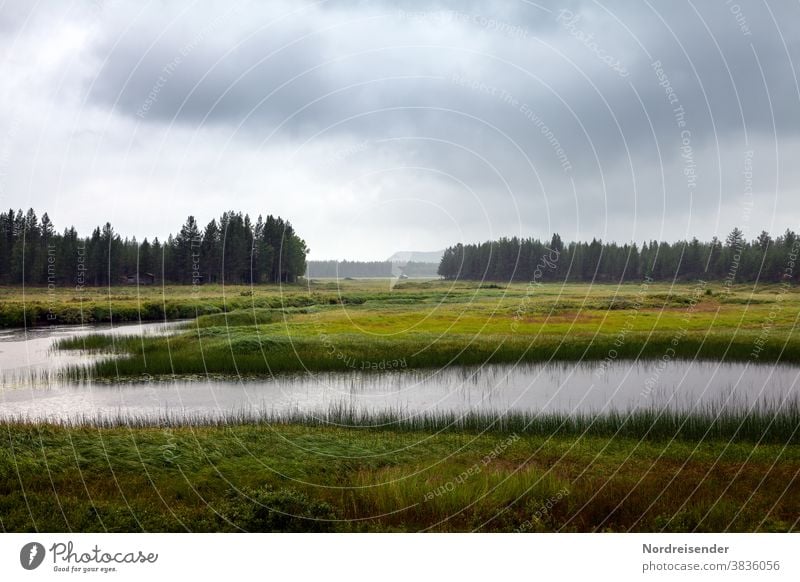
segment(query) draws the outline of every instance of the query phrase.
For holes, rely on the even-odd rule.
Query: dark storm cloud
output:
[[[239,181],[224,186],[255,191],[265,172],[283,189],[305,179],[301,198],[321,201],[328,185],[362,177],[358,196],[375,201],[411,193],[453,210],[462,226],[483,223],[488,212],[493,231],[543,235],[554,228],[587,238],[597,234],[622,240],[660,234],[670,238],[727,228],[740,210],[742,165],[751,150],[765,222],[778,201],[783,219],[800,212],[792,194],[799,185],[790,164],[798,150],[798,95],[796,75],[799,30],[790,25],[800,13],[796,5],[754,2],[625,2],[503,3],[499,7],[481,2],[350,2],[312,4],[267,2],[152,4],[115,3],[93,13],[95,24],[63,90],[76,87],[82,117],[90,110],[113,120],[111,134],[98,133],[109,157],[126,148],[152,161],[148,172],[171,174],[175,158],[192,160],[209,174],[177,180],[187,191],[221,183],[219,163]],[[467,240],[486,236],[488,229],[465,227]],[[281,177],[287,159],[300,168],[300,173]],[[73,137],[90,129],[71,128]]]
[[[553,100],[526,72],[537,75],[564,95],[578,116],[588,123],[610,110],[629,111],[634,98],[627,81],[636,87],[649,110],[659,111],[663,96],[649,64],[660,59],[687,108],[704,124],[711,108],[721,131],[741,128],[743,118],[755,131],[772,128],[759,66],[760,59],[777,117],[786,117],[798,104],[789,62],[769,13],[758,3],[744,2],[737,13],[747,24],[744,32],[727,3],[699,6],[696,13],[690,4],[662,2],[632,10],[629,5],[585,2],[550,7],[549,12],[521,2],[496,14],[481,13],[481,4],[437,3],[419,10],[420,3],[323,4],[324,9],[309,8],[294,15],[239,5],[198,14],[197,6],[176,18],[148,15],[124,30],[111,29],[95,49],[97,59],[105,61],[92,85],[91,99],[148,122],[170,121],[177,115],[180,122],[240,123],[247,115],[263,122],[281,121],[310,101],[352,85],[357,87],[325,99],[313,114],[297,117],[299,124],[318,114],[321,124],[378,103],[390,106],[407,95],[415,96],[411,104],[429,105],[459,103],[460,87],[431,85],[428,78],[391,83],[371,82],[389,76],[447,77],[463,72],[529,100]],[[578,37],[592,35],[591,42],[626,65],[631,74],[623,83]],[[790,51],[797,49],[797,32],[784,25]],[[788,22],[787,5],[773,7],[778,22]],[[647,131],[646,124],[637,123],[627,132]],[[416,44],[438,44],[442,47],[413,48]],[[577,17],[572,23],[563,9]]]
[[[690,4],[662,2],[632,10],[628,4],[571,3],[544,7],[519,2],[492,14],[483,5],[441,2],[420,7],[420,3],[330,3],[299,10],[262,10],[246,4],[199,13],[196,7],[170,17],[147,15],[124,31],[112,29],[95,48],[97,59],[105,61],[91,87],[90,100],[145,124],[222,125],[246,139],[306,139],[322,131],[328,137],[343,134],[358,139],[376,139],[401,135],[438,136],[492,152],[521,149],[541,167],[563,165],[564,154],[578,176],[592,181],[620,166],[624,176],[635,172],[629,157],[635,151],[641,174],[642,153],[655,168],[659,146],[665,163],[677,157],[680,138],[673,105],[683,107],[695,150],[717,147],[718,142],[774,132],[772,117],[789,120],[798,107],[791,67],[769,14],[756,3],[743,3],[735,15],[725,3],[693,9]],[[712,181],[723,171],[714,160],[704,162],[705,176]],[[629,73],[623,78],[596,53],[612,56]],[[532,178],[524,164],[506,175],[526,182]],[[796,124],[779,123],[778,136],[797,134]],[[678,101],[670,103],[664,89],[667,81]],[[474,118],[450,114],[443,109],[454,109]],[[435,166],[441,162],[429,156],[426,163]],[[777,22],[786,21],[786,14],[776,13]],[[546,124],[548,139],[536,124]],[[790,47],[796,48],[796,38],[787,38]]]

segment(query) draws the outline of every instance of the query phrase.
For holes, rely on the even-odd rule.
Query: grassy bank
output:
[[[800,506],[800,449],[796,446],[707,439],[694,441],[570,435],[547,436],[505,431],[492,432],[340,428],[281,423],[272,425],[254,423],[224,426],[96,427],[8,424],[0,426],[0,528],[4,531],[474,531],[788,531],[796,529]]]
[[[67,372],[73,378],[88,375],[110,378],[142,375],[201,374],[210,373],[256,375],[302,370],[384,369],[394,367],[432,367],[521,361],[697,358],[717,361],[800,362],[800,339],[796,332],[800,295],[793,289],[776,286],[724,289],[720,286],[613,285],[484,285],[435,281],[402,283],[389,289],[387,281],[347,281],[313,285],[307,291],[281,295],[274,290],[255,289],[245,309],[226,302],[224,312],[201,315],[183,333],[167,338],[126,339],[92,336],[61,342],[62,349],[87,349],[109,352],[123,357],[99,363],[89,370],[77,368]],[[209,298],[204,310],[214,308],[216,299]]]
[[[208,314],[216,314],[245,309],[259,308],[300,307],[338,300],[334,287],[323,285],[310,294],[308,286],[283,284],[253,287],[241,285],[204,285],[195,287],[188,285],[150,286],[117,286],[109,288],[61,288],[49,289],[45,287],[0,287],[0,327],[13,327],[154,321],[186,319]]]
[[[412,414],[402,410],[367,411],[334,404],[327,410],[311,414],[299,411],[273,412],[228,412],[222,415],[194,415],[163,413],[156,416],[116,416],[65,418],[56,424],[65,428],[85,427],[102,428],[151,428],[216,427],[220,428],[247,424],[267,427],[274,426],[302,425],[313,429],[334,426],[355,428],[363,430],[390,429],[395,432],[450,432],[480,434],[489,433],[566,437],[598,436],[654,441],[679,440],[694,442],[706,440],[793,445],[800,445],[800,399],[795,395],[788,395],[780,402],[756,402],[749,406],[733,406],[709,405],[683,409],[650,409],[613,410],[601,413],[575,413],[528,411],[473,411],[465,414],[446,411],[428,411]],[[18,424],[31,424],[27,419],[19,419]]]

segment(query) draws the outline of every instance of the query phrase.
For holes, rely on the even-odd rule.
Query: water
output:
[[[86,363],[98,356],[91,356],[80,351],[58,351],[51,348],[60,339],[91,334],[126,335],[146,336],[167,334],[185,322],[179,322],[112,325],[108,324],[55,326],[23,329],[10,329],[0,330],[0,390],[25,386],[32,376],[39,376],[43,379],[50,378],[59,369],[68,365]]]
[[[370,411],[393,409],[413,413],[425,411],[534,411],[595,412],[653,407],[682,409],[706,405],[739,407],[757,402],[771,407],[798,393],[798,366],[676,361],[664,362],[614,362],[601,372],[597,363],[548,363],[414,371],[396,370],[379,373],[350,372],[285,375],[261,380],[209,379],[143,383],[57,383],[48,378],[62,365],[86,360],[86,354],[52,352],[52,343],[59,338],[89,333],[142,334],[167,334],[175,324],[147,324],[136,326],[90,326],[0,332],[0,418],[65,419],[104,417],[154,418],[168,414],[173,417],[187,416],[222,417],[234,413],[322,412],[334,406]],[[46,381],[39,382],[23,381],[34,370]]]

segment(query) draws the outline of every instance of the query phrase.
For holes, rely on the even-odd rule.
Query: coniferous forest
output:
[[[655,281],[688,280],[715,280],[729,283],[751,281],[775,282],[788,280],[797,281],[800,273],[795,264],[800,246],[797,234],[790,230],[774,238],[763,230],[755,240],[748,240],[740,229],[734,228],[724,241],[715,238],[708,242],[702,242],[697,239],[672,243],[652,241],[640,245],[607,243],[594,239],[590,242],[563,242],[557,233],[547,242],[535,239],[506,238],[478,244],[456,245],[445,250],[437,273],[447,279],[510,281],[590,281],[609,282],[640,281],[648,277]]]
[[[0,283],[38,285],[52,284],[101,286],[135,282],[188,284],[211,282],[243,283],[294,282],[306,273],[308,248],[287,220],[270,215],[253,220],[247,215],[229,210],[203,227],[190,215],[176,234],[170,234],[165,241],[122,237],[109,223],[95,228],[89,236],[80,236],[73,226],[58,232],[48,214],[13,209],[0,213]],[[590,242],[564,242],[557,233],[547,242],[532,238],[507,238],[476,244],[459,244],[446,249],[437,270],[444,279],[465,279],[503,281],[635,281],[647,278],[657,281],[706,279],[733,282],[755,281],[774,282],[799,279],[800,269],[794,268],[800,246],[800,239],[791,229],[774,238],[764,231],[751,241],[736,227],[724,240],[663,242],[651,241],[638,244],[620,244],[594,239]],[[350,273],[349,263],[317,262],[309,276],[366,276]],[[391,275],[390,262],[355,263],[351,265],[374,267],[375,276]],[[434,275],[429,269],[413,269],[412,276]]]
[[[0,283],[5,284],[102,286],[123,283],[171,283],[184,284],[212,282],[240,283],[279,282],[293,282],[305,272],[308,249],[289,222],[271,215],[252,221],[248,215],[231,211],[201,227],[193,216],[189,216],[178,232],[163,241],[122,237],[109,223],[96,227],[88,237],[81,237],[73,226],[59,232],[46,212],[39,218],[32,208],[25,213],[11,209],[0,213]]]

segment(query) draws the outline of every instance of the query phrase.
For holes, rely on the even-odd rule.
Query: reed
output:
[[[264,426],[299,426],[313,428],[343,427],[360,431],[477,434],[511,434],[553,437],[576,437],[587,436],[625,438],[661,442],[676,439],[692,442],[710,441],[767,443],[791,445],[800,444],[800,398],[792,397],[780,402],[759,401],[749,406],[724,406],[720,403],[682,409],[640,409],[621,411],[572,413],[524,411],[487,411],[460,413],[449,411],[428,411],[413,414],[398,408],[372,411],[337,404],[319,412],[242,410],[217,414],[196,414],[165,411],[153,415],[139,416],[124,414],[116,416],[97,416],[85,415],[45,422],[27,418],[7,418],[4,424],[39,426],[51,425],[68,428],[88,427],[109,429],[123,427],[141,429],[152,428]]]

